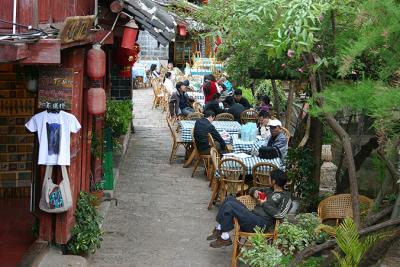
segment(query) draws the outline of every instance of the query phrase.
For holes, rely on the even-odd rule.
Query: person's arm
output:
[[[211,125],[211,132],[210,132],[212,136],[214,139],[214,140],[218,141],[223,149],[227,148],[226,147],[226,143],[225,142],[219,133],[213,125]]]
[[[247,108],[251,108],[252,107],[249,102],[246,98],[242,98],[244,99],[244,106]]]
[[[273,147],[279,150],[279,153],[282,157],[282,155],[286,155],[287,145],[287,141],[285,136],[281,133],[279,137],[273,142],[272,147]]]

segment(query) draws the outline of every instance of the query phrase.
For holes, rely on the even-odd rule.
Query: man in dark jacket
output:
[[[237,103],[241,104],[247,109],[251,108],[252,107],[248,100],[242,96],[242,90],[238,89],[237,88],[234,92],[234,98],[236,102]]]
[[[235,120],[236,121],[240,123],[241,123],[240,116],[240,115],[246,108],[241,104],[235,102],[233,97],[232,96],[228,96],[227,98],[226,96],[225,102],[228,107],[228,108],[227,112],[233,115]]]
[[[190,107],[189,102],[190,98],[189,97],[186,93],[186,83],[182,82],[178,82],[176,85],[176,89],[177,89],[171,96],[169,100],[169,105],[170,113],[171,117],[175,117],[182,114],[182,115],[186,116],[194,112],[194,108]]]
[[[204,113],[204,118],[196,121],[194,128],[194,138],[196,143],[197,149],[200,154],[210,154],[210,147],[208,139],[208,133],[211,134],[216,144],[218,152],[221,154],[226,150],[226,144],[216,129],[212,124],[215,116],[215,113],[209,110]]]
[[[219,93],[217,93],[213,95],[213,100],[212,100],[206,104],[204,108],[204,112],[208,111],[208,110],[212,111],[217,115],[223,112],[223,108],[222,110],[220,106],[221,100],[221,94]]]
[[[291,208],[292,201],[291,200],[290,192],[284,190],[283,188],[287,182],[287,176],[282,170],[275,170],[270,173],[273,189],[269,188],[254,188],[250,189],[250,195],[257,199],[257,204],[253,211],[248,210],[245,205],[232,196],[226,197],[219,210],[216,218],[217,224],[211,235],[207,237],[207,240],[216,240],[210,243],[210,247],[217,248],[232,245],[229,233],[234,227],[233,219],[236,218],[238,220],[241,230],[247,232],[254,232],[254,228],[257,226],[267,229],[274,225],[276,219],[283,219]],[[265,196],[265,198],[261,198],[261,194]]]

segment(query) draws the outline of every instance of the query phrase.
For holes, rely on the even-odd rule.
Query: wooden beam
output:
[[[57,64],[61,63],[60,46],[61,48],[60,40],[56,39],[44,39],[37,42],[29,44],[29,50],[30,56],[20,61],[21,64]]]
[[[21,43],[17,44],[0,44],[0,63],[12,62],[15,61],[23,59],[29,56],[29,52],[28,45],[26,44]]]

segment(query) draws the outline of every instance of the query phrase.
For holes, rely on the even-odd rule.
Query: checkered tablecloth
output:
[[[244,152],[245,153],[251,151],[253,148],[258,150],[261,146],[266,145],[268,140],[260,139],[262,140],[250,141],[244,141],[241,139],[234,137],[232,137],[232,141],[233,151],[235,153],[240,153]]]
[[[285,167],[281,159],[280,158],[268,159],[262,159],[258,157],[252,156],[254,157],[240,158],[235,158],[237,159],[241,160],[243,162],[247,169],[247,174],[251,175],[252,173],[252,169],[257,163],[262,162],[270,163],[275,165],[280,169],[284,171],[285,169]],[[221,159],[231,158],[233,157],[234,158],[233,156],[225,156]],[[227,165],[231,168],[235,168],[234,164],[231,165],[233,166]],[[224,163],[227,164],[229,163]]]
[[[205,98],[203,93],[199,92],[187,92],[188,96],[195,99],[196,101],[201,103],[204,107],[205,102]]]
[[[218,132],[227,131],[230,135],[234,134],[238,134],[240,130],[241,126],[238,122],[234,121],[215,121],[211,124],[213,124]],[[194,127],[196,121],[189,121],[181,120],[179,122],[182,132],[182,137],[183,141],[188,142],[192,142],[192,131]]]

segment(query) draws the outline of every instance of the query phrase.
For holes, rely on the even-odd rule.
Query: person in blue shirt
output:
[[[188,82],[179,82],[175,85],[177,90],[171,95],[169,102],[169,106],[171,117],[175,117],[179,115],[183,115],[186,116],[194,112],[194,110],[189,104],[190,100],[194,101],[195,100],[189,98],[189,97],[186,93],[186,84],[188,84]]]

